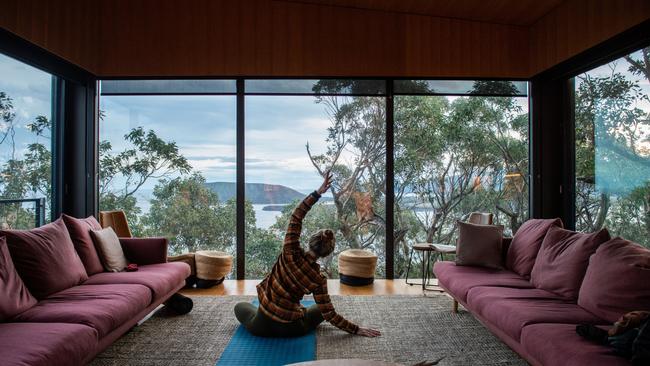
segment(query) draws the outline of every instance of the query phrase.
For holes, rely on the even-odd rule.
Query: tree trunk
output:
[[[600,205],[599,203],[600,208],[598,212],[598,215],[594,224],[594,231],[600,230],[604,225],[610,205],[610,200],[609,195],[605,194],[606,193],[601,193],[600,198]]]

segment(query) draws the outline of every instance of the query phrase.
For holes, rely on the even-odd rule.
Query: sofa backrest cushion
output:
[[[38,299],[43,299],[51,294],[79,284],[88,278],[87,274],[81,261],[75,250],[69,234],[63,220],[60,218],[55,221],[46,225],[30,230],[6,230],[0,231],[0,235],[6,236],[9,250],[17,271],[32,294]]]
[[[84,266],[86,271],[89,276],[98,273],[103,272],[104,269],[99,257],[90,233],[91,230],[102,230],[100,223],[92,215],[84,219],[74,217],[63,214],[62,216],[75,248]]]
[[[554,219],[532,219],[525,222],[516,232],[509,247],[506,258],[506,268],[524,277],[529,278],[543,240],[549,228],[554,226],[563,227],[562,222],[559,218]]]
[[[650,250],[630,241],[617,237],[599,246],[595,254],[591,258],[579,292],[578,305],[597,316],[611,323],[615,322],[620,316],[631,311],[641,310],[650,311]]]
[[[603,229],[594,233],[581,233],[552,226],[548,231],[541,246],[531,273],[531,282],[535,287],[549,291],[567,300],[577,300],[581,284],[589,263],[589,259],[599,246],[611,239],[607,230]]]
[[[19,314],[35,305],[37,301],[31,294],[26,287],[16,271],[7,246],[5,237],[0,237],[0,322],[3,322]]]
[[[475,224],[458,221],[459,237],[457,243],[456,256],[455,261],[457,265],[462,265],[479,266],[496,269],[503,269],[502,251],[503,225],[485,225]]]

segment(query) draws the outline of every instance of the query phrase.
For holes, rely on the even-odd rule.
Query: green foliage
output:
[[[167,142],[162,139],[152,130],[145,132],[142,127],[136,127],[123,136],[125,141],[133,146],[116,154],[110,154],[112,148],[111,143],[103,140],[100,144],[100,193],[110,190],[115,182],[115,178],[119,175],[122,179],[119,189],[125,197],[131,196],[150,179],[159,179],[166,178],[175,173],[182,174],[188,174],[192,169],[185,157],[181,155],[175,142]]]
[[[103,140],[99,144],[99,162],[100,178],[99,182],[100,210],[124,210],[134,235],[144,234],[146,225],[141,218],[142,210],[137,205],[137,201],[134,195],[150,179],[158,179],[163,180],[175,174],[187,174],[192,170],[185,157],[181,155],[175,142],[167,142],[162,139],[152,130],[145,132],[142,127],[136,127],[125,134],[124,139],[131,147],[117,153],[113,153],[111,142]],[[99,114],[104,117],[104,112]]]
[[[509,81],[491,80],[479,80],[475,81],[472,89],[470,94],[485,95],[499,95],[503,96],[518,95],[519,91],[513,83]]]
[[[643,111],[639,106],[650,101],[649,97],[640,86],[640,81],[617,71],[618,61],[608,64],[611,71],[609,75],[594,75],[589,72],[576,77],[577,88],[575,92],[576,170],[576,225],[579,230],[592,231],[607,227],[612,234],[622,236],[650,247],[650,152],[647,147],[650,125],[647,112]],[[629,63],[629,71],[633,74],[650,80],[650,62],[648,58],[650,47],[623,58]]]
[[[232,252],[236,237],[235,206],[233,201],[224,205],[220,204],[217,195],[205,186],[205,179],[196,173],[188,177],[168,180],[164,179],[159,181],[154,190],[150,211],[143,219],[143,223],[151,235],[161,235],[170,238],[170,252],[176,254],[201,250],[218,250]]]
[[[395,124],[396,243],[403,240],[398,247],[398,257],[405,258],[409,251],[408,238],[402,233],[414,231],[413,227],[400,227],[402,222],[417,222],[417,234],[410,236],[420,241],[451,243],[455,240],[455,220],[466,218],[471,211],[483,211],[495,213],[498,221],[503,221],[514,231],[527,217],[528,117],[514,98],[498,97],[459,97],[450,102],[443,96],[401,96],[396,98]],[[507,172],[520,178],[518,189],[513,190],[503,178]],[[423,208],[418,216],[411,212]],[[404,215],[411,216],[410,221]]]
[[[5,150],[10,157],[0,168],[0,198],[11,199],[20,199],[28,197],[46,198],[46,220],[49,216],[52,190],[51,167],[52,158],[49,144],[44,144],[40,139],[50,140],[51,122],[44,116],[38,116],[31,122],[25,124],[26,130],[33,134],[33,140],[25,146],[24,151],[18,146],[16,140],[16,130],[21,128],[17,121],[12,98],[4,92],[0,92],[0,149]],[[34,226],[34,208],[19,204],[12,204],[8,205],[0,205],[0,227],[19,228],[30,228]]]
[[[282,240],[277,232],[270,230],[266,230],[254,227],[252,227],[246,230],[246,278],[256,279],[265,277],[270,271],[281,251],[282,245]],[[254,211],[250,213],[254,216]]]

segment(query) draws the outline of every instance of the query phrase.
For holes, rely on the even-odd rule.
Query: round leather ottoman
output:
[[[231,272],[233,259],[232,256],[227,253],[218,251],[197,251],[195,254],[195,261],[197,281],[197,288],[208,288],[222,283],[225,278],[225,276]]]
[[[373,283],[376,268],[377,256],[373,253],[369,251],[360,249],[349,249],[340,253],[338,259],[338,264],[340,280],[341,283],[352,286],[365,286]]]

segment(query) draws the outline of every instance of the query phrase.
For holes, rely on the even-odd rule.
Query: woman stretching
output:
[[[313,330],[324,320],[349,333],[370,337],[380,336],[380,331],[357,326],[336,313],[327,291],[327,278],[320,273],[320,266],[316,261],[331,254],[334,250],[335,240],[333,232],[328,229],[319,231],[310,237],[308,252],[302,249],[299,241],[303,218],[320,197],[330,188],[332,175],[328,172],[320,188],[305,198],[293,212],[287,230],[282,251],[271,271],[257,287],[259,307],[247,302],[238,303],[234,310],[236,317],[252,334],[265,337],[285,337],[302,336]],[[316,304],[304,309],[300,302],[303,296],[310,293],[314,295]]]

